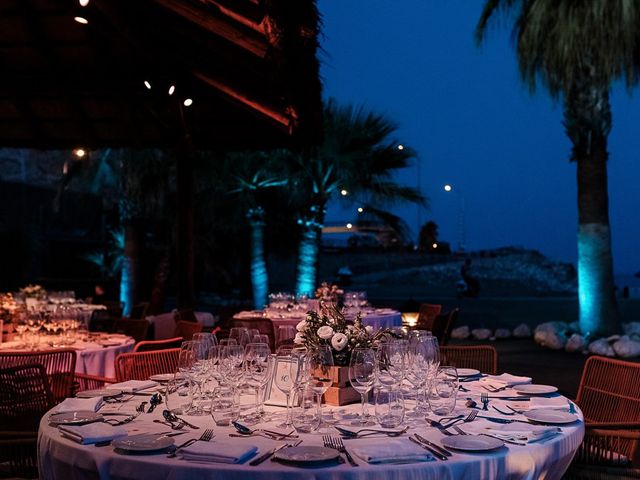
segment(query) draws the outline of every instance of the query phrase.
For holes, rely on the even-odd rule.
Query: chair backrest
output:
[[[235,327],[241,327],[249,329],[257,329],[260,333],[269,337],[269,345],[272,351],[274,351],[275,343],[274,323],[270,319],[256,317],[254,318],[233,319],[232,326]]]
[[[54,405],[51,391],[45,368],[40,364],[26,364],[0,369],[0,424],[2,430],[19,431],[37,431],[39,422],[43,415]]]
[[[177,370],[180,348],[174,349],[170,349],[145,352],[134,352],[121,354],[117,356],[115,362],[116,378],[118,382],[130,380],[146,380],[152,375],[158,374],[173,373]]]
[[[421,304],[418,317],[418,324],[422,330],[423,329],[431,331],[433,327],[433,323],[435,319],[442,311],[442,304],[432,304],[424,303],[426,304]]]
[[[476,369],[483,373],[494,375],[497,373],[497,351],[493,346],[487,345],[479,345],[475,346],[444,346],[440,347],[441,365],[450,365],[459,368],[469,368]]]
[[[57,404],[66,398],[72,396],[73,392],[74,378],[76,362],[76,351],[69,349],[62,349],[38,352],[0,352],[0,369],[30,364],[39,364],[44,366],[52,393],[53,397],[53,401]]]
[[[146,339],[148,328],[149,330],[149,322],[145,319],[137,319],[123,318],[115,321],[112,332],[117,333],[121,333],[133,337],[138,343]]]
[[[118,318],[122,316],[123,310],[123,304],[118,301],[103,301],[102,303],[107,309],[107,313],[112,317]]]
[[[180,320],[176,323],[176,328],[174,332],[174,337],[182,337],[186,341],[192,339],[193,334],[201,332],[203,328],[202,324],[195,322]]]
[[[134,347],[133,352],[141,352],[163,350],[175,348],[179,348],[184,340],[183,337],[176,337],[172,338],[160,340],[148,341],[141,341],[137,343]]]
[[[149,306],[149,302],[142,302],[133,306],[129,315],[128,318],[133,319],[146,319],[147,313]]]
[[[640,363],[636,363],[597,356],[591,356],[585,363],[576,399],[576,403],[580,406],[586,420],[598,422],[640,422]]]
[[[443,346],[447,344],[450,338],[451,332],[457,320],[459,309],[455,308],[450,311],[436,316],[433,322],[431,330],[432,334],[438,339],[439,345]]]
[[[89,331],[94,332],[112,332],[113,330],[114,324],[117,318],[111,315],[108,310],[94,310],[91,315],[88,326]]]

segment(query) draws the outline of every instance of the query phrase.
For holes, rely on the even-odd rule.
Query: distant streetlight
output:
[[[348,191],[346,189],[342,189],[340,193],[342,196],[346,196],[348,195]]]
[[[346,225],[347,229],[352,229],[353,227],[354,226],[350,223],[347,223]]]
[[[363,213],[364,210],[363,207],[358,207],[357,211],[359,212],[357,213]]]
[[[450,184],[445,184],[443,187],[444,191],[448,193],[453,192],[458,195],[459,199],[458,224],[459,222],[459,240],[458,245],[459,251],[464,252],[466,248],[466,232],[465,209],[465,198],[463,194],[461,189],[457,187],[455,193],[453,186]]]
[[[86,151],[84,149],[80,148],[73,150],[74,155],[78,158],[82,158],[86,155]]]
[[[437,243],[433,243],[432,246],[433,249],[437,249],[438,245]]]
[[[401,151],[404,150],[405,146],[404,148],[404,145],[400,144],[397,147],[397,149]]]

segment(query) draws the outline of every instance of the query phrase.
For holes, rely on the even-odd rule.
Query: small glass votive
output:
[[[374,394],[375,402],[375,415],[378,422],[383,428],[395,428],[401,425],[404,421],[405,409],[404,399],[400,390],[377,389]]]
[[[311,387],[302,386],[294,391],[292,402],[292,423],[297,432],[309,433],[319,428],[321,419],[319,414],[319,410],[315,398],[315,393]]]
[[[233,388],[221,386],[213,390],[211,405],[211,415],[217,426],[229,426],[232,422],[237,420],[239,416],[239,399]]]

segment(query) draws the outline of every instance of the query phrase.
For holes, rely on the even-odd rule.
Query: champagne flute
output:
[[[362,412],[360,421],[353,422],[358,425],[364,426],[368,424],[365,413],[366,396],[373,386],[375,379],[376,354],[372,348],[355,348],[351,353],[351,357],[349,369],[349,378],[352,386],[361,396],[361,407]]]
[[[293,360],[290,354],[290,351],[285,354],[280,348],[276,356],[275,371],[275,381],[276,387],[284,393],[286,397],[286,421],[278,426],[278,428],[290,428],[292,424],[290,398],[294,385],[293,378],[291,374],[291,365]]]

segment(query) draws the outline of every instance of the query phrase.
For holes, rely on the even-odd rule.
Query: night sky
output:
[[[563,131],[561,104],[555,104],[542,88],[531,95],[520,80],[509,26],[494,29],[482,47],[476,47],[472,34],[484,2],[468,0],[366,0],[319,0],[324,26],[322,69],[325,95],[387,114],[400,124],[399,139],[419,152],[421,166],[408,169],[397,178],[402,182],[419,187],[430,200],[430,208],[419,213],[417,207],[392,207],[393,212],[401,214],[415,233],[417,224],[432,219],[440,226],[440,238],[457,247],[460,235],[459,225],[460,197],[443,192],[442,186],[449,182],[464,196],[466,244],[468,250],[514,245],[537,249],[556,259],[575,263],[577,222],[575,164],[569,163],[570,144]],[[616,275],[640,271],[640,216],[638,198],[640,135],[640,88],[630,97],[623,85],[615,85],[612,94],[613,130],[609,138],[609,173],[610,207]],[[355,208],[346,211],[334,205],[329,211],[328,222],[355,220]]]

